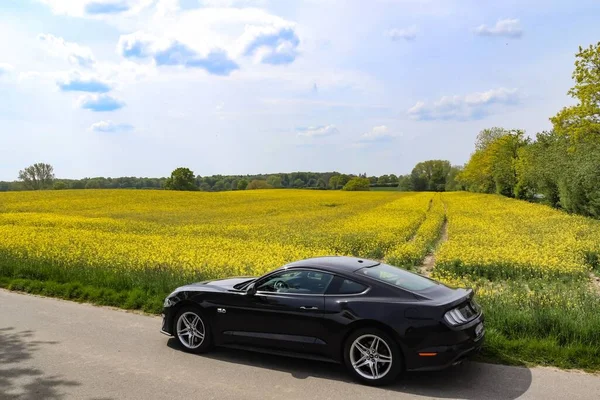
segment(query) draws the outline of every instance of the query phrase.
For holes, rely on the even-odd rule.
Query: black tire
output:
[[[184,306],[176,313],[173,323],[173,330],[174,336],[182,349],[187,352],[199,354],[208,352],[212,347],[212,339],[211,330],[207,320],[199,307],[188,306]],[[198,322],[196,322],[192,340],[190,343],[189,340],[189,335],[179,335],[180,319],[185,316],[186,321],[190,323],[194,321],[194,317],[198,317]],[[187,326],[183,320],[181,322],[181,327],[185,327]],[[203,333],[202,339],[201,339],[195,335]],[[184,341],[181,336],[188,338]]]
[[[398,344],[385,332],[376,328],[367,327],[358,329],[351,333],[346,340],[344,346],[344,363],[351,376],[356,380],[361,383],[373,386],[380,386],[388,384],[396,380],[402,371],[404,362],[402,354]],[[370,339],[376,337],[385,343],[385,345],[379,342],[377,344],[378,351],[381,355],[376,357],[370,362],[376,364],[376,370],[380,373],[386,371],[384,375],[378,378],[368,378],[363,375],[373,375],[370,363],[358,369],[363,372],[362,376],[352,364],[352,359],[351,350],[354,354],[354,360],[358,362],[357,357],[362,357],[362,353],[357,348],[353,348],[354,343],[360,338],[359,343],[368,343]],[[386,367],[387,362],[383,361],[385,356],[391,356],[391,366]]]

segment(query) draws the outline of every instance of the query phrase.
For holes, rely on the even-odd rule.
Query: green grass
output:
[[[60,283],[66,283],[77,282],[81,284],[96,287],[111,289],[118,291],[130,291],[136,289],[149,293],[168,293],[179,286],[212,278],[206,276],[200,271],[189,272],[178,271],[171,268],[158,268],[160,267],[138,269],[106,268],[93,268],[83,265],[74,265],[66,266],[36,259],[23,258],[18,260],[11,259],[9,255],[3,255],[0,250],[0,277],[11,279],[24,279],[36,281],[50,281]]]
[[[488,328],[486,335],[486,341],[482,353],[476,358],[481,361],[511,365],[519,365],[534,366],[538,365],[559,367],[565,369],[570,369],[574,368],[592,372],[600,370],[600,349],[577,343],[566,345],[562,345],[551,338],[539,339],[529,337],[525,338],[508,338],[493,328]]]
[[[600,296],[590,290],[588,281],[584,279],[567,279],[552,281],[544,279],[531,279],[492,281],[480,278],[472,284],[481,295],[476,297],[485,312],[487,333],[486,342],[482,355],[483,359],[490,361],[511,364],[543,365],[596,371],[600,370]]]
[[[86,302],[98,305],[112,306],[124,309],[135,310],[141,310],[148,313],[157,314],[161,312],[164,299],[169,293],[151,293],[139,289],[123,290],[120,291],[107,288],[100,288],[93,286],[81,284],[77,282],[63,283],[52,281],[43,281],[28,279],[0,277],[0,287],[11,290],[81,302]]]

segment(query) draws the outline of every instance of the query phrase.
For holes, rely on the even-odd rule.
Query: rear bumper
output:
[[[441,370],[449,367],[475,354],[480,351],[485,340],[485,328],[482,329],[478,336],[476,333],[477,325],[483,325],[483,314],[471,323],[469,323],[467,328],[459,332],[453,331],[447,338],[451,337],[456,339],[462,338],[455,343],[450,342],[444,345],[429,346],[412,350],[409,354],[406,354],[406,369],[410,371],[426,371]],[[444,341],[443,336],[438,338]]]
[[[477,342],[452,346],[446,346],[424,349],[420,353],[438,353],[435,356],[419,357],[419,361],[416,362],[406,370],[413,371],[431,371],[442,370],[447,368],[466,359],[480,351],[484,341],[484,337],[481,337]]]

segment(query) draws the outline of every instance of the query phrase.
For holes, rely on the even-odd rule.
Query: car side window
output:
[[[364,292],[367,288],[367,286],[349,279],[347,279],[337,276],[335,276],[325,294],[356,294]]]
[[[277,293],[304,294],[324,294],[333,278],[333,275],[323,272],[307,270],[293,270],[277,273],[266,279],[265,281],[259,282],[256,288],[257,291]]]

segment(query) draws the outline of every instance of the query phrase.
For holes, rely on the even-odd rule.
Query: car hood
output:
[[[245,277],[235,277],[223,279],[215,280],[210,280],[194,283],[177,288],[174,292],[189,291],[227,291],[234,290],[234,286],[240,283],[248,281],[256,278],[247,276]]]

